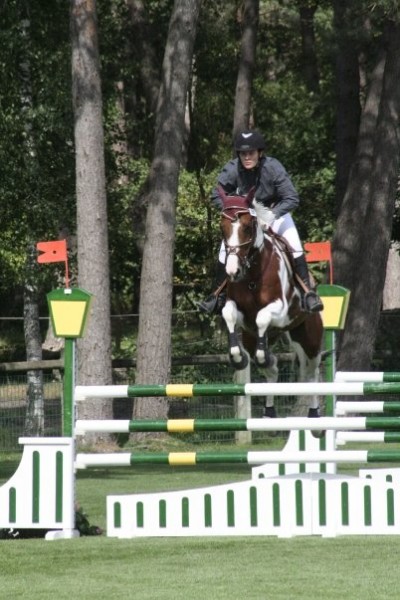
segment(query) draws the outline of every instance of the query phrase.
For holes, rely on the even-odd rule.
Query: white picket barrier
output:
[[[75,530],[74,467],[74,439],[58,437],[56,438],[20,438],[19,442],[23,445],[23,454],[19,465],[13,476],[4,484],[0,488],[0,528],[17,529],[31,529],[52,530],[46,535],[47,539],[68,538],[76,537],[80,534]]]
[[[335,418],[315,419],[315,429],[320,429],[318,422],[328,427],[323,437],[309,430],[313,419],[304,420],[306,429],[291,430],[286,447],[279,453],[270,454],[274,462],[253,467],[250,481],[190,490],[144,494],[110,495],[107,500],[107,536],[126,537],[145,536],[274,535],[289,537],[295,535],[400,534],[400,469],[360,469],[359,476],[337,475],[337,462],[368,459],[367,451],[336,452],[337,445],[353,441],[386,441],[384,431],[338,431],[340,422],[361,429],[367,418],[341,417],[351,412],[386,412],[386,402],[338,402]],[[20,465],[9,481],[0,488],[0,528],[31,528],[51,530],[48,539],[78,536],[74,527],[75,511],[74,500],[75,468],[88,468],[105,463],[131,465],[131,456],[120,454],[110,458],[80,454],[74,457],[74,438],[21,438],[24,450]],[[362,382],[328,385],[316,384],[321,393],[373,393],[376,378],[369,387]],[[193,395],[213,393],[210,386],[166,386],[166,395],[183,395],[190,388]],[[233,389],[252,394],[271,393],[269,385],[247,384],[234,387],[220,384],[220,393]],[[104,396],[104,386],[81,386],[75,390],[78,401],[98,395]],[[136,393],[131,386],[110,386],[110,396],[126,397]],[[249,464],[257,464],[266,453],[249,453]],[[286,429],[301,422],[290,417],[283,426],[281,418],[275,423]],[[378,388],[392,393],[398,387],[378,381]],[[247,425],[258,430],[264,429],[257,419],[249,419]],[[78,424],[81,433],[97,426],[94,422],[85,429],[85,423],[81,420]],[[129,421],[117,424],[118,430],[129,428]],[[289,386],[286,393],[295,396],[295,387]],[[104,432],[112,427],[108,422],[100,426]],[[391,460],[397,460],[395,451]]]

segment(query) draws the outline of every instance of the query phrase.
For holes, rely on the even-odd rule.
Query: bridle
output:
[[[257,217],[252,213],[250,208],[244,210],[243,206],[230,206],[228,210],[222,210],[222,217],[226,218],[233,223],[239,221],[242,214],[251,214],[252,230],[251,238],[245,241],[235,245],[229,245],[224,238],[224,243],[227,256],[232,255],[236,255],[241,265],[247,270],[250,266],[256,254],[250,255],[250,253],[256,239],[257,233]],[[240,249],[246,247],[247,247],[247,252],[243,255],[239,255]]]

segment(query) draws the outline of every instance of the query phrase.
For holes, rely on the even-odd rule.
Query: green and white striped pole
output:
[[[357,463],[400,462],[400,450],[353,450],[349,451],[289,452],[269,451],[205,452],[134,453],[92,454],[77,454],[75,468],[123,467],[147,464],[161,464],[173,466],[194,466],[200,464],[211,464],[238,463],[252,465],[260,465],[270,463],[284,464],[293,463],[319,463],[323,462],[344,463]]]
[[[337,371],[335,375],[335,381],[342,382],[373,382],[377,383],[388,382],[400,382],[400,372],[355,372]]]
[[[294,396],[303,395],[351,395],[400,394],[400,381],[398,382],[367,383],[361,382],[307,382],[293,383],[289,382],[275,383],[264,383],[228,384],[224,383],[202,384],[133,385],[87,386],[75,386],[75,400],[80,401],[89,398],[124,398],[162,396],[177,397],[251,395],[249,396],[278,395]]]
[[[284,418],[266,419],[261,418],[239,419],[181,419],[159,420],[76,420],[76,435],[82,435],[87,432],[118,433],[151,432],[184,433],[190,433],[200,431],[285,431],[299,430],[321,431],[330,430],[338,431],[347,430],[388,430],[400,431],[400,417],[323,417],[316,419],[312,419],[305,417],[288,417]]]

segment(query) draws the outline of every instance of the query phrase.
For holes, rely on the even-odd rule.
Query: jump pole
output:
[[[200,464],[236,464],[261,465],[271,463],[285,464],[290,463],[298,463],[300,458],[303,463],[319,463],[323,462],[346,463],[357,463],[400,462],[400,450],[356,450],[352,451],[338,451],[302,452],[300,457],[298,452],[265,451],[223,452],[214,453],[210,452],[181,452],[159,453],[101,453],[93,454],[89,453],[77,454],[75,466],[78,470],[93,467],[122,467],[149,464],[163,464],[173,466],[194,466]]]
[[[369,401],[365,402],[353,401],[336,401],[336,408],[335,412],[336,416],[343,416],[350,413],[400,413],[400,402],[392,401]]]
[[[337,431],[335,441],[337,445],[345,444],[349,442],[366,443],[400,443],[400,432],[394,431]]]
[[[252,396],[275,395],[297,396],[302,395],[351,395],[400,394],[400,381],[398,382],[367,383],[359,382],[341,382],[259,383],[233,384],[216,383],[212,384],[178,384],[156,385],[133,385],[87,386],[75,386],[75,401],[80,401],[90,398],[127,398],[160,396],[179,397],[248,395]]]
[[[338,382],[373,382],[377,383],[382,382],[400,382],[400,372],[355,372],[337,371],[334,380]]]
[[[321,417],[317,419],[312,419],[305,417],[288,417],[269,419],[258,418],[250,419],[182,419],[160,420],[76,420],[75,435],[82,435],[88,432],[119,433],[150,432],[185,433],[200,431],[285,431],[300,430],[319,431],[332,430],[336,431],[347,430],[383,430],[387,429],[400,431],[400,417]]]

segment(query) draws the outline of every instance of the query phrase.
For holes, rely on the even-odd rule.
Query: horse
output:
[[[278,381],[277,359],[270,348],[280,336],[285,335],[297,357],[299,365],[299,381],[318,381],[322,347],[323,327],[320,313],[306,313],[302,307],[301,294],[295,281],[291,250],[287,243],[269,228],[265,231],[258,220],[257,202],[253,202],[254,188],[245,196],[230,196],[219,186],[219,194],[223,204],[220,224],[227,257],[225,266],[227,275],[226,292],[226,303],[222,310],[222,316],[228,330],[230,364],[239,372],[247,367],[250,354],[258,366],[264,368],[268,381]],[[268,397],[264,407],[264,417],[276,417],[273,397]],[[319,417],[318,396],[311,396],[308,417]]]

